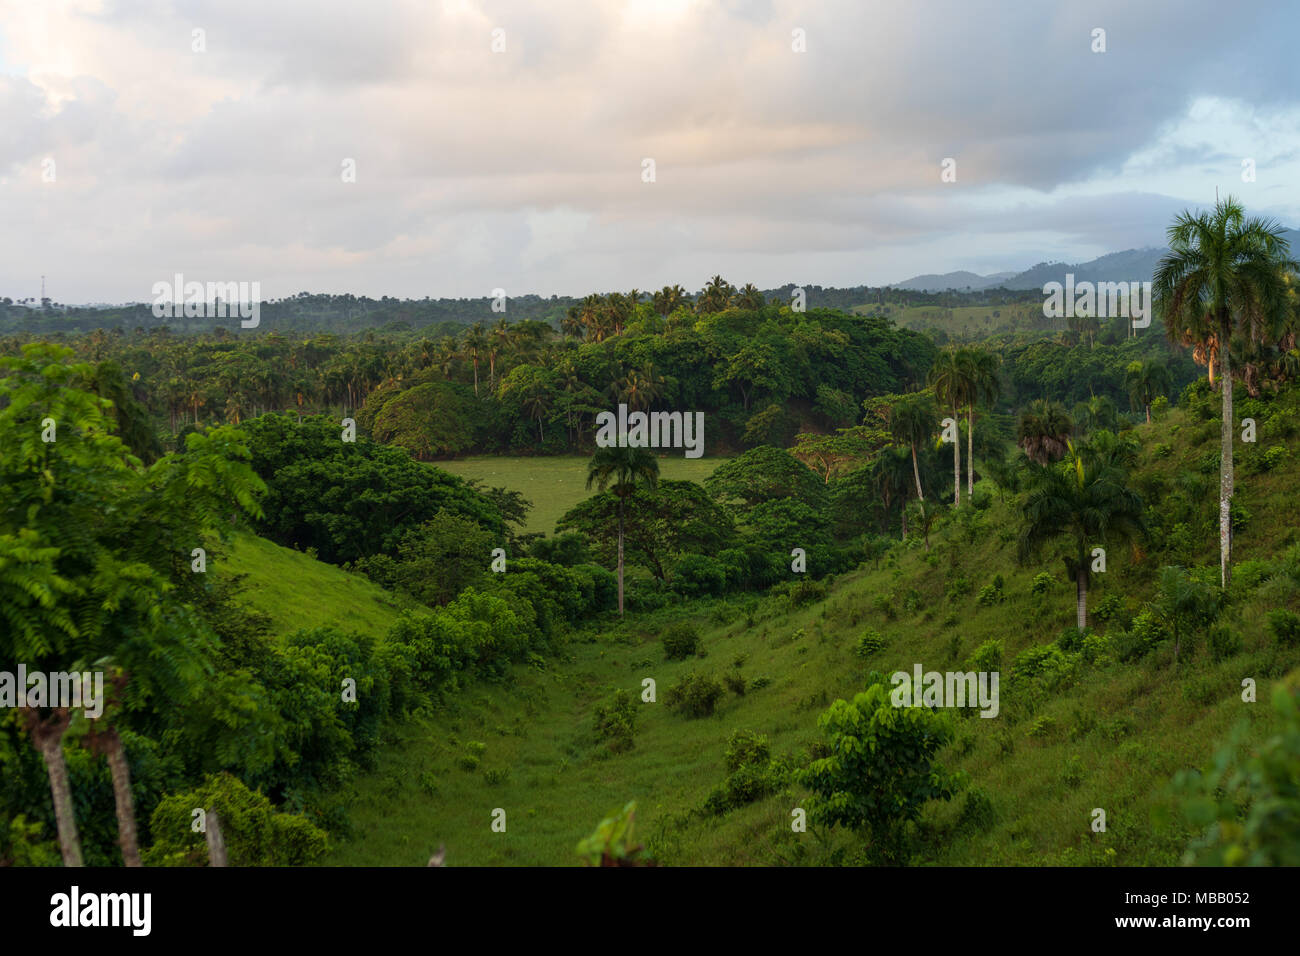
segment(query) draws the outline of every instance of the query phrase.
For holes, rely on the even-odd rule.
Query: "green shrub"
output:
[[[198,808],[218,814],[229,866],[305,866],[316,862],[327,850],[327,834],[304,817],[278,811],[267,797],[250,789],[227,772],[205,778],[201,786],[193,790],[164,797],[155,808],[149,822],[155,842],[142,853],[145,866],[202,866],[208,864],[205,832],[194,832],[192,810]]]
[[[701,718],[713,715],[717,703],[725,694],[724,688],[717,680],[710,676],[691,673],[683,678],[666,692],[665,701],[670,709],[678,710],[688,718]]]
[[[724,756],[724,764],[728,772],[734,772],[745,764],[766,763],[770,758],[770,747],[767,737],[752,731],[738,730],[730,734]]]
[[[972,654],[970,660],[971,668],[976,671],[991,672],[999,670],[1003,659],[1003,648],[1001,640],[993,639],[980,645]]]
[[[1055,584],[1055,579],[1049,572],[1043,571],[1035,575],[1031,582],[1030,592],[1037,595],[1044,594],[1051,590]]]
[[[1240,652],[1242,645],[1242,638],[1237,631],[1225,625],[1217,625],[1208,632],[1208,643],[1213,660],[1221,661],[1233,656]]]
[[[887,646],[887,641],[879,632],[871,628],[867,628],[859,638],[855,650],[858,657],[865,659],[882,650]]]
[[[696,654],[699,646],[699,639],[698,634],[692,625],[684,621],[672,624],[661,634],[661,640],[667,660],[684,660]]]
[[[998,574],[991,583],[984,586],[977,595],[977,604],[984,606],[991,606],[1000,603],[1004,600],[1003,590],[1004,584],[1002,576]]]
[[[598,703],[594,710],[594,722],[597,739],[606,743],[612,752],[619,753],[631,749],[634,745],[635,726],[637,714],[636,705],[631,696],[626,690],[618,690],[606,701]]]
[[[738,672],[729,672],[724,673],[723,681],[727,688],[738,696],[743,696],[746,690],[747,683],[745,677]]]
[[[510,773],[510,767],[504,767],[500,768],[490,768],[484,772],[484,780],[487,785],[492,786],[498,785],[508,780]]]
[[[1285,609],[1274,609],[1267,614],[1268,627],[1278,644],[1285,647],[1294,647],[1300,643],[1300,615]]]

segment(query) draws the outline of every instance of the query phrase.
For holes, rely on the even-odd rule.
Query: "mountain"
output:
[[[1082,263],[1042,262],[1020,273],[1004,272],[983,276],[967,271],[920,275],[892,286],[898,289],[928,292],[949,291],[977,291],[1000,286],[1010,290],[1040,289],[1048,282],[1064,282],[1066,273],[1073,274],[1075,283],[1086,281],[1151,281],[1160,259],[1168,252],[1166,247],[1146,247],[1110,253]],[[1300,230],[1288,229],[1282,235],[1290,244],[1292,257],[1300,259]]]
[[[929,274],[917,276],[899,283],[893,284],[893,288],[911,291],[934,292],[953,290],[960,291],[976,291],[997,286],[1019,274],[1014,272],[1004,272],[983,276],[967,271],[958,271],[944,274]]]

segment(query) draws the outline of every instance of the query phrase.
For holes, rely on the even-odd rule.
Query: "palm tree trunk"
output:
[[[120,737],[116,729],[110,728],[104,739],[105,752],[112,779],[119,836],[119,842],[125,866],[138,868],[142,865],[139,851],[129,769]]]
[[[49,778],[56,819],[57,828],[64,866],[84,866],[74,812],[66,764],[60,744],[72,717],[68,708],[59,708],[47,721],[41,721],[33,713],[30,717],[29,728],[34,744],[43,757]]]
[[[618,531],[617,554],[618,600],[620,617],[624,612],[624,501],[620,496],[618,508],[619,526]]]
[[[968,409],[968,445],[967,468],[967,486],[968,496],[973,499],[973,403]]]
[[[1150,404],[1146,404],[1145,407],[1146,423],[1149,425],[1151,422],[1150,408],[1151,408]]]
[[[956,426],[960,414],[958,410],[957,416],[954,420],[954,429],[956,433],[954,439],[954,506],[960,505],[961,473],[960,450],[960,435],[959,430]]]
[[[1235,425],[1233,408],[1232,381],[1226,329],[1222,334],[1221,342],[1218,352],[1218,359],[1223,398],[1222,403],[1220,497],[1220,526],[1221,584],[1226,589],[1230,583],[1231,537],[1231,518],[1230,509],[1234,483],[1233,466],[1233,433]]]
[[[1087,592],[1088,588],[1087,577],[1087,569],[1085,563],[1081,562],[1076,574],[1077,596],[1077,629],[1082,632],[1087,626]]]
[[[913,442],[911,446],[912,460],[914,472],[914,476],[919,500],[924,501],[923,493],[919,473],[919,469],[915,443]],[[829,471],[828,473],[827,483],[829,483]]]

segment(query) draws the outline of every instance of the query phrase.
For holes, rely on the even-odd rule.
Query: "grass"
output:
[[[524,531],[553,534],[556,523],[566,512],[595,492],[587,490],[585,484],[589,457],[577,456],[535,457],[508,457],[477,456],[438,462],[436,466],[464,478],[480,479],[485,487],[499,487],[520,493],[534,505]],[[724,459],[716,457],[689,459],[679,454],[659,457],[660,477],[668,479],[701,482]]]
[[[236,533],[229,542],[210,549],[210,561],[218,574],[246,574],[242,597],[250,607],[271,616],[274,634],[287,634],[300,629],[329,625],[382,638],[401,611],[402,603],[388,592],[361,577],[249,533]]]
[[[822,863],[857,845],[853,834],[792,833],[791,810],[809,805],[798,785],[718,817],[699,812],[707,795],[724,777],[723,754],[730,731],[747,728],[768,735],[773,753],[804,754],[819,737],[817,718],[830,701],[860,691],[868,671],[958,670],[985,640],[1002,641],[1004,666],[1027,647],[1051,643],[1074,619],[1073,593],[1053,556],[1026,568],[1014,561],[1015,503],[992,496],[988,507],[936,530],[929,554],[915,541],[834,581],[825,599],[799,609],[776,597],[741,596],[690,605],[708,657],[666,662],[657,636],[675,612],[597,622],[540,668],[518,668],[507,683],[469,687],[439,710],[403,726],[346,795],[354,831],[336,843],[326,863],[334,865],[421,865],[443,843],[449,865],[562,865],[578,863],[574,847],[602,817],[631,798],[638,801],[638,835],[663,864],[719,865]],[[1137,662],[1090,665],[1056,687],[1003,685],[1000,718],[955,717],[956,736],[939,761],[969,774],[970,785],[988,796],[991,814],[963,816],[964,797],[926,807],[916,831],[921,860],[948,865],[1174,865],[1191,834],[1180,824],[1156,827],[1152,812],[1169,803],[1168,780],[1181,768],[1205,766],[1233,725],[1245,723],[1250,744],[1266,737],[1273,719],[1268,702],[1275,684],[1300,682],[1300,649],[1278,647],[1263,620],[1270,606],[1300,607],[1300,586],[1286,577],[1267,580],[1228,620],[1242,634],[1242,650],[1223,661],[1212,661],[1201,634],[1176,668],[1167,644]],[[1290,496],[1300,479],[1295,440],[1285,435],[1294,454],[1275,471],[1239,477],[1239,495],[1253,518],[1235,540],[1236,561],[1275,559],[1297,539]],[[1195,467],[1208,427],[1179,413],[1137,430],[1144,448],[1142,479],[1170,481]],[[666,690],[692,669],[721,675],[740,661],[746,678],[768,677],[769,685],[725,698],[710,718],[686,720],[663,705]],[[1132,614],[1151,598],[1157,562],[1114,555],[1092,594],[1091,609],[1114,592]],[[639,700],[635,747],[612,755],[592,732],[593,705],[620,687]],[[1204,564],[1217,564],[1213,494],[1205,499]],[[885,646],[862,661],[855,652],[857,637],[869,626],[886,637]],[[998,573],[1004,578],[1004,603],[981,607],[975,596]],[[1045,567],[1055,579],[1047,594],[1033,595],[1029,583]],[[1244,676],[1258,680],[1258,704],[1244,703],[1239,695]],[[658,703],[639,703],[645,677],[656,680]],[[493,833],[490,820],[495,809],[507,811],[506,833]],[[1093,809],[1106,810],[1107,832],[1091,831]],[[474,741],[486,745],[479,764],[463,760]],[[508,464],[516,483],[527,464],[550,466],[537,459]],[[1172,453],[1152,454],[1160,443],[1172,443]],[[950,587],[960,577],[970,578],[970,589]]]

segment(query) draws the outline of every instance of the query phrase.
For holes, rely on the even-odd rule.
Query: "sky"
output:
[[[1216,188],[1287,227],[1300,226],[1300,89],[1294,63],[1300,4],[1225,5],[1215,0],[1084,2],[795,2],[791,0],[365,0],[0,0],[0,296],[39,296],[41,274],[60,303],[153,301],[152,286],[181,272],[187,280],[259,282],[264,300],[306,291],[395,297],[577,294],[678,284],[693,292],[718,272],[737,285],[882,285],[922,273],[1019,271],[1045,260],[1082,261],[1118,250],[1159,244],[1177,212],[1213,205]]]

